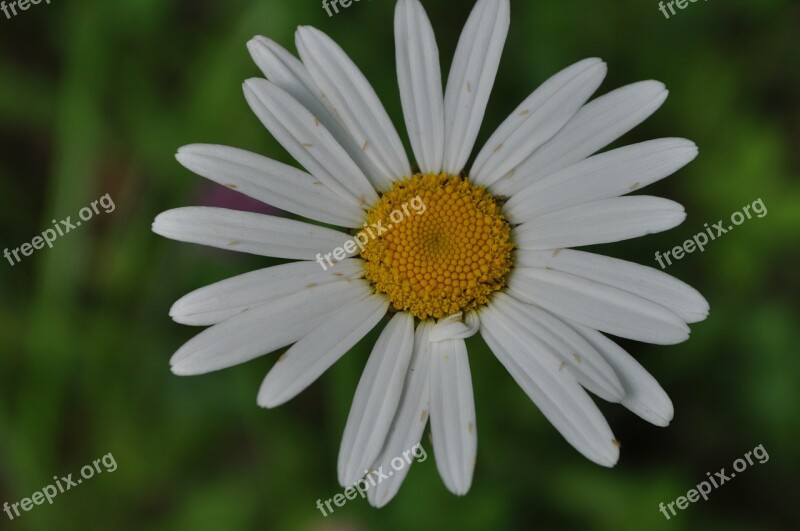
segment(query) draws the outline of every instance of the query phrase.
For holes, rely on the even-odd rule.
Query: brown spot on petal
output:
[[[467,80],[466,84],[466,88],[467,92],[471,93],[472,89],[472,86],[469,80],[468,82]]]
[[[639,188],[640,187],[640,183],[638,181],[634,183],[629,187],[629,191],[633,191]]]
[[[233,184],[227,184],[226,186],[231,189],[236,189],[238,188],[237,185]]]
[[[312,288],[317,286],[317,283],[313,282],[311,282],[304,287],[308,288]]]
[[[612,439],[612,444],[617,447],[619,448],[622,446],[620,441],[616,439]]]
[[[474,429],[474,426],[472,422],[469,422],[467,426],[468,433],[473,433]]]
[[[524,116],[528,114],[529,114],[530,111],[528,109],[524,109],[517,114],[520,116]]]
[[[239,245],[240,245],[241,242],[239,241],[232,241],[228,243],[227,246],[232,247]]]
[[[560,365],[558,370],[561,371],[566,367],[566,362],[562,361]]]
[[[576,362],[576,363],[580,364],[581,363],[581,359],[579,355],[577,353],[573,352],[572,355],[574,358]]]
[[[503,146],[503,143],[499,143],[493,150],[494,154],[495,153],[501,150]]]

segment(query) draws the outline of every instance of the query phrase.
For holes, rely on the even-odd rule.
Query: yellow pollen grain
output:
[[[396,310],[409,312],[421,319],[431,317],[440,318],[460,312],[472,310],[487,303],[491,294],[506,285],[506,276],[512,265],[511,253],[514,247],[510,239],[510,227],[494,197],[483,188],[470,184],[467,179],[446,174],[421,174],[396,183],[368,213],[368,226],[381,222],[383,226],[392,225],[386,232],[368,241],[361,255],[365,262],[365,275],[377,292],[386,294]],[[403,219],[395,224],[390,221],[393,211],[403,212]],[[419,200],[425,206],[414,209]]]

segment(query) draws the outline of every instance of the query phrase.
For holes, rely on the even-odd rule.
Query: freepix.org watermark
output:
[[[768,212],[761,198],[759,198],[749,205],[746,205],[739,211],[732,213],[730,220],[731,224],[726,227],[724,221],[720,220],[709,227],[708,223],[704,224],[705,230],[700,232],[680,245],[663,253],[657,251],[655,254],[655,259],[663,270],[669,265],[672,265],[672,259],[676,261],[682,259],[686,254],[690,254],[696,250],[703,252],[707,244],[722,235],[733,230],[737,226],[752,218],[754,213],[759,218],[766,216]]]
[[[377,470],[365,471],[366,476],[357,482],[352,486],[324,501],[319,498],[315,504],[325,518],[336,510],[331,506],[342,507],[346,504],[348,500],[354,500],[359,494],[363,500],[370,488],[375,487],[384,480],[390,480],[394,473],[401,470],[412,463],[412,455],[418,463],[424,462],[427,458],[427,453],[419,442],[411,448],[403,452],[401,456],[394,457],[390,462],[391,470],[384,472],[384,467],[380,466]]]
[[[7,248],[3,251],[4,256],[8,261],[12,267],[21,262],[20,253],[24,257],[31,256],[35,250],[40,250],[46,245],[51,249],[56,240],[81,226],[82,223],[90,220],[96,215],[100,214],[100,206],[105,213],[112,213],[115,209],[115,204],[109,194],[106,194],[93,202],[89,206],[81,208],[79,212],[80,221],[71,222],[73,217],[69,216],[65,219],[58,222],[54,219],[52,221],[53,227],[45,230],[41,235],[34,237],[30,243],[25,243],[18,247],[11,250]]]
[[[699,1],[697,0],[670,0],[665,2],[663,0],[659,2],[658,7],[661,12],[667,20],[668,19],[678,13],[673,5],[682,10],[688,7],[692,3]],[[702,0],[705,2],[706,0]]]
[[[675,506],[680,510],[686,509],[690,503],[695,503],[702,497],[703,501],[708,501],[708,495],[714,490],[736,477],[736,473],[741,473],[756,462],[753,458],[757,459],[759,464],[764,464],[769,460],[769,456],[763,445],[764,444],[760,444],[752,450],[745,453],[743,458],[739,458],[734,461],[733,466],[734,472],[726,473],[725,466],[713,475],[709,472],[706,473],[708,479],[697,484],[695,488],[689,490],[685,496],[680,496],[675,500],[668,503],[665,505],[662,501],[659,505],[659,510],[667,520],[676,515]]]
[[[64,477],[53,476],[55,483],[47,486],[39,491],[34,492],[31,496],[14,503],[4,502],[3,510],[11,521],[21,516],[20,508],[23,512],[28,512],[34,507],[45,503],[52,504],[54,499],[59,495],[81,484],[84,479],[88,480],[103,472],[114,472],[117,468],[117,464],[111,452],[104,456],[82,467],[80,471],[80,478],[73,479],[71,473]]]
[[[329,17],[339,13],[339,5],[343,8],[347,8],[351,6],[353,2],[358,2],[361,0],[322,0],[322,8],[325,10]]]
[[[329,267],[332,267],[335,263],[355,254],[356,250],[364,251],[366,245],[369,241],[381,236],[390,230],[395,226],[411,215],[409,207],[418,215],[422,215],[426,210],[426,206],[420,196],[416,196],[407,203],[403,203],[400,208],[392,211],[389,216],[391,223],[385,226],[382,219],[368,226],[364,222],[364,230],[359,231],[354,237],[335,249],[331,252],[323,255],[319,252],[316,256],[316,260],[325,272]]]
[[[28,10],[32,5],[38,5],[43,1],[50,6],[51,0],[15,0],[8,2],[4,1],[0,2],[0,9],[5,15],[7,19],[10,19],[18,14],[17,9],[24,11]]]

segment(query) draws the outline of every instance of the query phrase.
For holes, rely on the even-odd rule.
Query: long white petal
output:
[[[240,364],[295,342],[316,328],[324,319],[344,306],[367,298],[372,292],[368,282],[356,279],[350,283],[333,283],[310,288],[272,301],[239,314],[198,334],[179,349],[170,360],[173,373],[180,375],[193,375],[206,373]]]
[[[314,115],[318,118],[369,179],[374,183],[373,166],[362,149],[362,144],[358,144],[342,125],[328,110],[323,101],[323,97],[310,75],[305,65],[292,54],[275,42],[263,36],[257,36],[248,42],[248,48],[255,62],[267,78],[287,92]]]
[[[676,138],[665,138],[627,146],[591,157],[534,182],[517,193],[506,202],[503,210],[511,223],[522,223],[543,214],[588,202],[625,195],[666,177],[672,174],[695,158],[698,152],[696,145],[688,140]]]
[[[401,0],[396,4],[395,17],[395,34],[397,73],[404,116],[412,148],[422,173],[439,173],[442,167],[444,144],[444,122],[443,95],[439,54],[433,30],[424,9],[418,0]]]
[[[607,422],[595,404],[569,371],[560,370],[561,360],[546,351],[533,351],[513,331],[490,304],[481,311],[482,335],[491,350],[537,407],[570,444],[591,461],[606,467],[614,466],[618,460],[619,448]]]
[[[304,217],[335,225],[352,228],[361,227],[365,217],[364,210],[342,199],[320,181],[308,174],[295,168],[251,152],[227,146],[197,144],[181,147],[175,157],[183,166],[199,175],[265,203]]]
[[[626,291],[563,272],[543,269],[514,269],[509,279],[509,294],[529,304],[535,304],[561,316],[591,327],[617,336],[655,344],[676,344],[689,338],[689,328],[681,318],[669,309]]]
[[[709,304],[698,291],[682,281],[659,270],[623,260],[577,250],[564,249],[555,251],[517,251],[514,259],[515,267],[552,269],[575,275],[599,283],[627,291],[670,309],[688,323],[695,323],[705,319],[709,311]]]
[[[247,43],[248,50],[256,64],[268,80],[274,83],[295,98],[298,102],[320,118],[328,114],[322,103],[316,94],[316,88],[307,70],[301,61],[284,48],[274,41],[264,36],[256,36]]]
[[[173,304],[169,314],[177,323],[204,326],[217,324],[243,312],[275,299],[301,291],[307,288],[334,282],[347,282],[364,277],[363,261],[356,259],[346,259],[325,270],[316,262],[307,261],[284,264],[257,270],[223,280],[196,290],[186,295]]]
[[[444,171],[457,176],[466,164],[472,150],[480,128],[495,79],[510,23],[510,5],[508,0],[478,0],[469,17],[460,37],[448,78],[444,101],[445,131]]]
[[[166,211],[158,215],[153,223],[152,230],[157,234],[174,240],[210,246],[223,249],[270,257],[303,260],[314,260],[317,254],[339,247],[352,238],[345,233],[299,221],[261,214],[211,207],[184,207]]]
[[[668,92],[662,83],[655,81],[643,81],[622,87],[593,100],[580,109],[570,121],[550,140],[538,149],[515,169],[492,185],[490,189],[494,194],[511,196],[529,184],[583,159],[605,147],[641,123],[659,108],[667,98]]]
[[[438,342],[431,342],[431,369],[429,386],[431,411],[430,416],[432,441],[437,468],[447,489],[457,495],[464,495],[470,488],[477,456],[477,437],[473,391],[466,346],[463,339],[451,339]]]
[[[258,395],[258,403],[261,407],[272,408],[282,404],[293,398],[310,385],[367,334],[385,316],[389,303],[387,299],[380,295],[372,295],[350,304],[339,304],[339,310],[332,314],[296,343],[279,359],[264,379]]]
[[[329,37],[315,28],[304,26],[296,31],[296,43],[300,56],[319,89],[330,112],[337,118],[357,144],[361,145],[363,151],[372,164],[374,171],[368,172],[376,189],[382,192],[388,191],[394,181],[411,175],[410,164],[399,136],[376,93],[363,74],[341,48]]]
[[[648,196],[633,196],[604,199],[537,216],[513,229],[513,235],[519,248],[531,250],[547,250],[615,242],[638,237],[671,229],[683,222],[686,216],[684,208],[680,204],[666,199]]]
[[[348,417],[338,457],[338,476],[340,484],[344,487],[349,487],[365,475],[365,471],[373,464],[383,447],[393,419],[396,415],[412,353],[414,340],[414,317],[406,312],[398,312],[389,322],[376,343],[371,353],[358,385]]]
[[[505,120],[491,137],[478,155],[470,172],[470,178],[475,184],[487,186],[493,183],[516,167],[539,147],[556,134],[589,98],[600,85],[607,72],[606,64],[596,57],[581,61],[565,69],[548,79],[517,107],[513,113]]]
[[[369,489],[367,493],[370,504],[376,507],[383,507],[396,495],[412,464],[407,461],[406,453],[411,451],[418,460],[427,460],[427,454],[423,449],[419,453],[415,447],[421,442],[424,429],[428,421],[430,404],[429,399],[429,380],[431,356],[431,348],[428,336],[434,322],[427,320],[418,325],[414,339],[413,354],[405,378],[405,382],[400,403],[382,451],[371,467],[375,470],[382,469],[393,472],[391,479],[379,482],[376,486]],[[391,464],[391,460],[403,456],[406,465],[396,470]]]
[[[524,343],[530,345],[531,349],[546,350],[557,356],[562,364],[560,368],[571,371],[579,382],[590,391],[607,401],[620,402],[624,396],[623,386],[613,369],[591,345],[560,319],[538,307],[521,302],[503,293],[497,293],[491,303],[499,315],[503,316],[507,324],[515,329],[515,333],[523,339]]]
[[[571,326],[600,352],[603,357],[614,367],[625,389],[625,398],[621,403],[631,411],[645,420],[657,426],[667,426],[673,417],[674,411],[672,402],[667,394],[657,381],[629,354],[617,344],[596,330],[570,321]]]
[[[276,85],[266,80],[253,78],[245,81],[244,92],[248,103],[261,122],[284,148],[304,167],[315,177],[347,201],[363,208],[373,204],[379,199],[374,188],[360,169],[317,117],[304,107],[288,93]]]

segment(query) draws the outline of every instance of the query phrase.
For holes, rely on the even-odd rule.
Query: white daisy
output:
[[[674,415],[671,401],[656,381],[630,355],[600,332],[659,345],[686,341],[690,324],[705,319],[709,305],[695,289],[653,268],[566,248],[618,241],[673,228],[685,219],[683,207],[667,199],[627,194],[674,173],[698,154],[692,141],[672,138],[653,140],[591,156],[649,117],[664,102],[668,91],[656,80],[631,84],[586,103],[605,77],[606,65],[599,59],[585,59],[554,75],[520,104],[481,149],[469,171],[465,171],[489,98],[510,21],[509,0],[478,0],[462,33],[444,92],[434,33],[419,0],[399,0],[395,20],[396,60],[402,106],[418,170],[411,166],[399,136],[370,83],[336,43],[315,28],[300,27],[295,37],[301,61],[264,36],[253,39],[247,46],[267,79],[250,79],[244,83],[245,98],[264,125],[306,171],[227,146],[193,145],[179,149],[177,160],[195,173],[294,214],[355,231],[383,219],[399,204],[419,196],[427,208],[369,242],[363,250],[323,271],[314,258],[343,244],[352,234],[300,221],[214,208],[192,207],[171,210],[158,216],[152,230],[172,239],[296,261],[230,278],[188,294],[173,305],[171,317],[182,324],[211,326],[180,348],[170,361],[175,375],[195,375],[229,367],[291,345],[266,376],[257,398],[261,406],[271,408],[288,401],[311,384],[385,317],[391,316],[366,363],[345,428],[337,466],[340,484],[348,486],[420,442],[429,416],[437,469],[448,489],[461,496],[470,489],[476,457],[476,422],[466,338],[479,331],[492,351],[556,429],[586,458],[609,468],[618,460],[619,444],[587,390],[608,401],[618,402],[654,425],[666,426]],[[395,495],[407,471],[406,467],[368,491],[371,504],[381,507]]]

